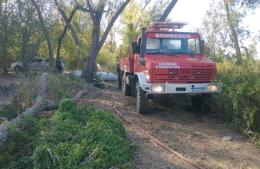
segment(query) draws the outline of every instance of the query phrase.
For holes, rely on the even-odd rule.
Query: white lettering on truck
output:
[[[161,34],[157,33],[159,34],[155,34],[155,38],[168,38],[183,39],[190,39],[191,37],[191,35],[189,34]]]
[[[161,62],[163,63],[159,63],[158,66],[157,64],[155,68],[158,69],[180,69],[180,66],[175,62]]]

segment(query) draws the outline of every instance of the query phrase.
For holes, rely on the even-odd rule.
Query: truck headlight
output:
[[[144,72],[146,80],[149,81],[150,81],[150,75],[148,70],[145,70]]]
[[[219,86],[217,85],[209,85],[208,87],[208,91],[211,92],[215,92],[219,91]]]
[[[149,81],[150,81],[150,75],[148,74],[146,74],[146,80]]]
[[[163,85],[153,85],[152,88],[152,92],[159,93],[161,93],[165,91],[165,86]]]

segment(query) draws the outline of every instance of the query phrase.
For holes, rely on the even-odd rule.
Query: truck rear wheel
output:
[[[122,85],[121,78],[120,74],[118,74],[118,89],[121,90],[122,89]]]
[[[141,89],[139,82],[137,82],[136,85],[136,107],[137,113],[138,113],[142,114],[147,113],[148,107],[148,97],[146,96],[146,92]]]
[[[131,86],[127,85],[126,82],[125,78],[127,77],[123,76],[121,79],[121,89],[124,95],[127,96],[131,96]]]

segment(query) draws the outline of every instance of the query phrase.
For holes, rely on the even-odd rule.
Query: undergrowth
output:
[[[3,117],[7,118],[9,120],[15,118],[18,114],[23,112],[26,108],[28,108],[32,106],[37,96],[37,84],[39,80],[40,75],[36,73],[36,75],[27,76],[20,78],[20,84],[22,84],[18,87],[17,92],[13,99],[11,104],[7,105],[0,106],[0,116]],[[82,81],[83,80],[62,76],[64,75],[56,74],[48,74],[48,100],[52,100],[50,101],[58,103],[64,98],[73,98],[77,93],[79,91],[84,88],[85,89],[89,91],[88,94],[89,96],[93,96],[97,94],[98,93],[98,89],[92,87]]]
[[[62,101],[58,110],[53,117],[49,119],[28,117],[21,121],[20,128],[12,127],[11,133],[5,146],[0,149],[0,168],[27,168],[44,169],[48,168],[53,169],[59,168],[66,169],[107,169],[112,167],[123,168],[133,168],[132,161],[132,150],[127,139],[124,129],[120,121],[114,117],[112,113],[105,112],[92,107],[77,107],[73,101],[67,99]]]
[[[233,127],[237,128],[243,134],[252,138],[259,139],[260,129],[260,62],[254,61],[246,61],[240,65],[235,64],[229,61],[225,61],[225,62],[218,64],[218,80],[223,83],[223,93],[214,96],[211,102],[211,111],[221,116],[231,123]]]

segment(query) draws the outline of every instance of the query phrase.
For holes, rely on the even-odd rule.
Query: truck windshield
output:
[[[199,41],[198,39],[167,39],[151,38],[147,38],[146,51],[147,54],[166,54],[170,55],[181,54],[190,54],[188,55],[201,54]]]

